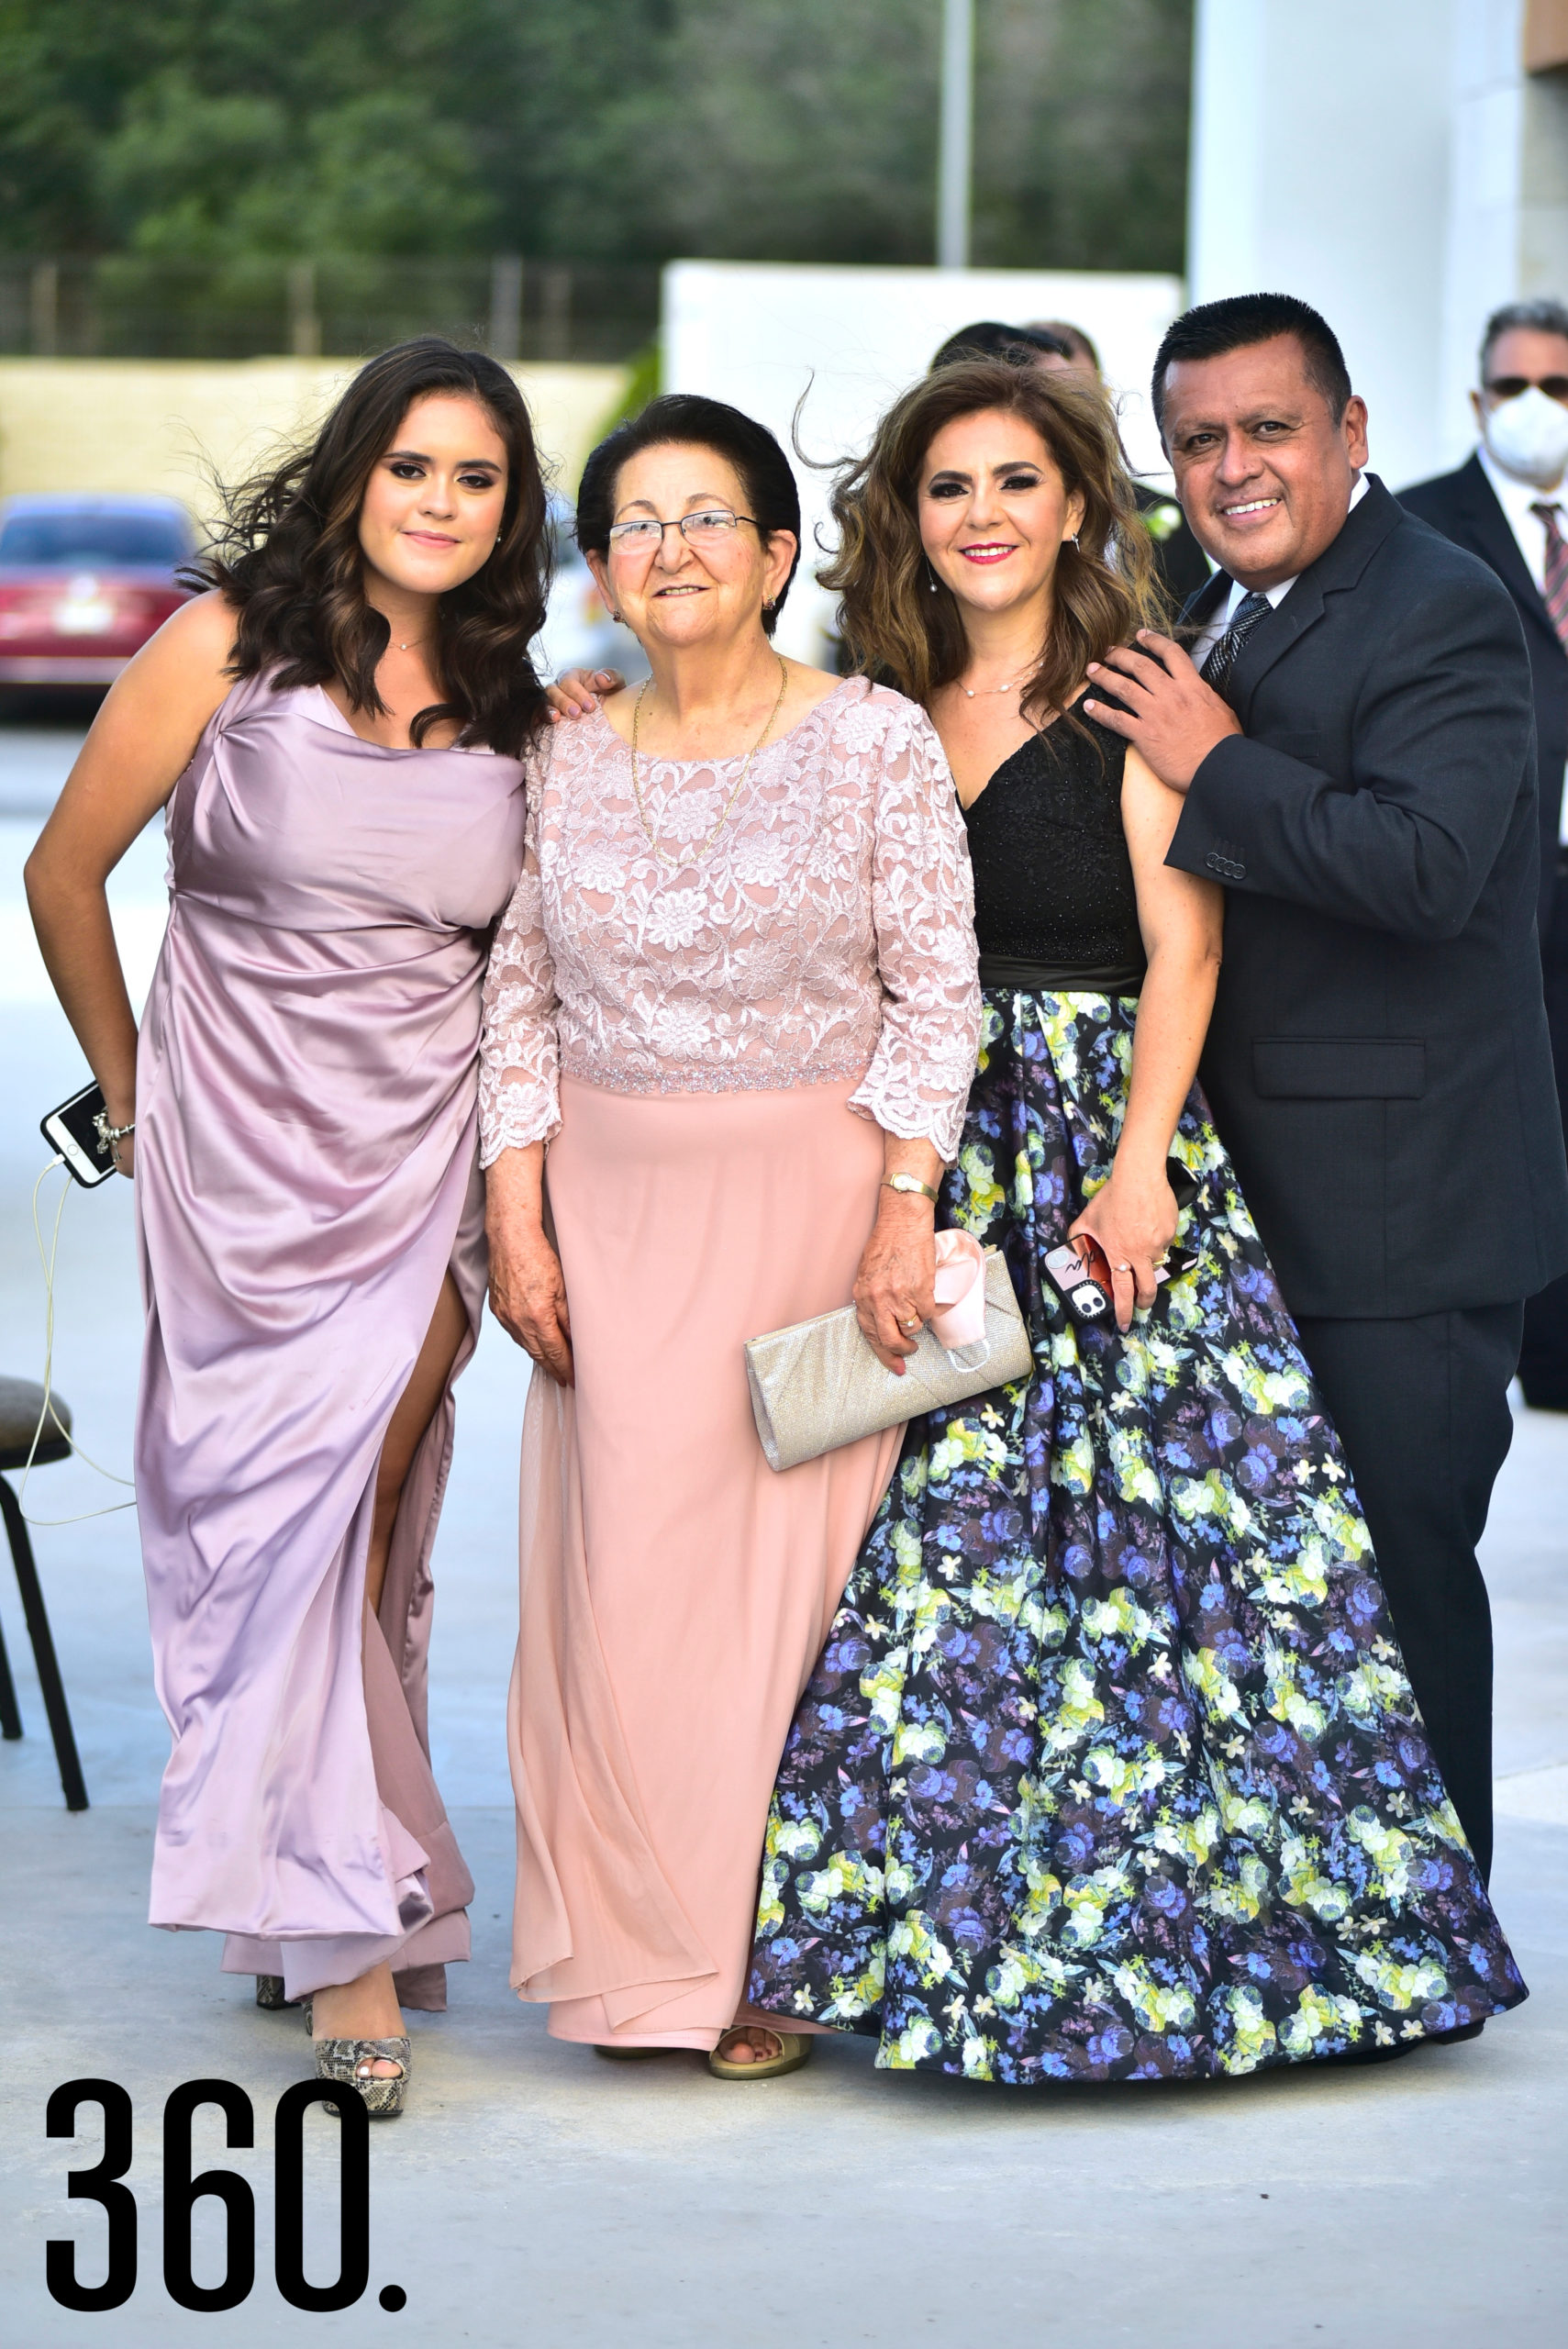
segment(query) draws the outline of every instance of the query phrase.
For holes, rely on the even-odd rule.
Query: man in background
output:
[[[1211,571],[1200,544],[1188,527],[1179,502],[1138,482],[1134,484],[1140,514],[1152,541],[1156,569],[1174,607],[1179,611],[1187,599],[1206,584]],[[1085,375],[1101,386],[1104,381],[1096,347],[1082,328],[1062,320],[1031,322],[1031,330],[1059,342],[1066,355],[1062,360],[1042,360],[1041,364],[1064,366]]]
[[[1400,503],[1452,541],[1480,557],[1500,577],[1519,615],[1530,663],[1539,763],[1541,867],[1539,917],[1546,997],[1560,1102],[1568,1131],[1568,812],[1564,786],[1568,760],[1568,522],[1564,511],[1564,471],[1568,464],[1568,308],[1555,300],[1508,304],[1490,317],[1480,350],[1479,387],[1471,394],[1481,445],[1460,469],[1403,491]],[[1562,1277],[1527,1303],[1519,1374],[1526,1401],[1537,1408],[1568,1411],[1568,1277]]]

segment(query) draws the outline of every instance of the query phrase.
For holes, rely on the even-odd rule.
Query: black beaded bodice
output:
[[[973,873],[977,941],[982,956],[1087,972],[1115,968],[1143,969],[1146,959],[1138,921],[1136,894],[1119,805],[1126,748],[1122,739],[1090,720],[1058,720],[1006,758],[964,814]]]

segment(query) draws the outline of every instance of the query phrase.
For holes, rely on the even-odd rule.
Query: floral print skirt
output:
[[[1197,1261],[1123,1335],[1067,1318],[1040,1264],[1109,1173],[1127,1096],[1135,1001],[987,991],[980,1063],[960,1159],[944,1186],[943,1218],[1004,1250],[1035,1341],[1033,1379],[916,1420],[790,1733],[771,1809],[750,1999],[762,2009],[878,2038],[878,2064],[1012,2083],[1231,2074],[1392,2045],[1506,2010],[1526,1994],[1433,1759],[1408,1684],[1347,1468],[1233,1174],[1195,1087],[1173,1148],[1200,1185],[1178,1237]]]

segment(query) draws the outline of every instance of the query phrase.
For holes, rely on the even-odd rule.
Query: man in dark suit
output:
[[[1568,464],[1568,307],[1545,300],[1508,305],[1489,319],[1480,351],[1480,386],[1472,395],[1482,445],[1460,470],[1407,489],[1400,502],[1444,536],[1479,556],[1503,581],[1519,615],[1531,668],[1539,763],[1541,873],[1539,918],[1547,1006],[1562,1111],[1568,1130],[1568,847],[1564,847],[1564,777],[1568,763],[1568,540],[1564,536],[1564,471]],[[1568,1278],[1561,1278],[1528,1302],[1518,1375],[1527,1401],[1536,1408],[1568,1411]]]
[[[1507,1393],[1518,1353],[1523,1299],[1568,1268],[1568,1176],[1554,1091],[1535,926],[1539,843],[1530,677],[1514,605],[1492,572],[1407,513],[1365,468],[1367,420],[1333,335],[1317,313],[1289,296],[1252,295],[1200,306],[1171,327],[1155,364],[1154,402],[1188,522],[1221,570],[1192,607],[1195,656],[1151,631],[1090,677],[1119,702],[1095,707],[1185,801],[1166,862],[1227,888],[1225,957],[1201,1077],[1345,1449],[1417,1695],[1451,1793],[1483,1868],[1491,1847],[1489,1605],[1474,1551],[1512,1430]]]

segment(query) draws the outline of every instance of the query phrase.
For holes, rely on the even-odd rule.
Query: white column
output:
[[[1457,463],[1474,437],[1467,394],[1475,381],[1478,343],[1488,313],[1519,294],[1519,200],[1525,144],[1526,89],[1522,64],[1523,0],[1457,0],[1454,33],[1450,197],[1444,222],[1445,254],[1439,417],[1440,464]]]
[[[973,159],[973,0],[943,0],[936,251],[937,265],[945,268],[966,268],[970,262]]]
[[[1445,229],[1448,216],[1454,13],[1461,0],[1198,0],[1195,19],[1188,289],[1195,302],[1248,290],[1294,292],[1321,310],[1341,340],[1353,380],[1371,406],[1373,467],[1397,487],[1443,462],[1440,431]]]

